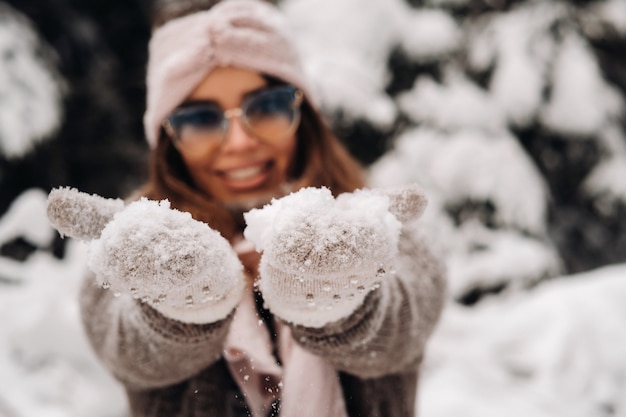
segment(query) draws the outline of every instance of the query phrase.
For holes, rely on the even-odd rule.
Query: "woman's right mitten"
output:
[[[88,253],[88,266],[95,274],[100,285],[113,291],[115,295],[128,294],[148,304],[166,316],[183,322],[194,323],[209,323],[225,318],[239,302],[244,286],[243,267],[228,241],[204,223],[194,220],[189,213],[172,209],[166,200],[160,202],[142,199],[122,207],[112,208],[111,200],[83,193],[73,189],[64,188],[51,191],[48,201],[48,215],[52,224],[62,234],[85,240],[90,239]],[[106,223],[99,236],[92,225],[97,222]],[[112,218],[105,222],[107,214]],[[83,234],[75,233],[77,229]]]

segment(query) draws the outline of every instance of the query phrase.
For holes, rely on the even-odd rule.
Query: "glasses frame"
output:
[[[221,145],[227,137],[230,126],[230,119],[237,117],[240,121],[246,132],[256,138],[267,142],[268,138],[263,138],[258,135],[250,125],[245,115],[247,104],[255,98],[256,94],[244,98],[240,106],[224,110],[220,109],[222,113],[222,136],[219,142]],[[293,125],[285,134],[285,138],[296,131],[299,125],[301,118],[301,106],[304,101],[304,94],[302,90],[290,85],[282,85],[263,88],[257,92],[260,94],[273,90],[278,90],[288,88],[294,88],[294,100],[291,104],[291,108],[296,112]],[[162,123],[164,129],[168,136],[178,143],[184,143],[177,133],[170,120],[171,116],[185,109],[185,107],[179,107],[169,114]]]

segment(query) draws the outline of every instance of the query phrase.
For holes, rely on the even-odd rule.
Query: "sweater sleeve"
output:
[[[225,318],[212,323],[204,324],[185,323],[167,318],[148,305],[137,300],[127,294],[116,296],[109,290],[104,290],[97,285],[93,273],[88,273],[81,289],[80,307],[83,324],[89,340],[97,355],[111,372],[129,389],[141,389],[161,387],[177,383],[184,380],[217,361],[222,353],[223,346],[233,315],[233,311]]]
[[[290,325],[295,340],[308,350],[328,360],[339,370],[361,377],[377,377],[416,368],[422,360],[425,345],[439,318],[444,304],[446,284],[443,264],[429,249],[416,230],[407,226],[403,230],[399,245],[399,253],[395,260],[395,272],[383,281],[380,287],[370,292],[361,306],[348,317],[320,328]]]

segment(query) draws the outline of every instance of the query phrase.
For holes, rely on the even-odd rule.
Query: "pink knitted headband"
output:
[[[144,127],[147,139],[151,147],[155,148],[162,122],[168,114],[184,100],[211,70],[219,66],[235,66],[249,69],[278,78],[302,89],[309,98],[307,83],[298,55],[285,30],[286,23],[280,11],[274,6],[260,0],[225,0],[210,9],[172,20],[155,31],[150,41],[147,74],[147,107],[144,117]]]

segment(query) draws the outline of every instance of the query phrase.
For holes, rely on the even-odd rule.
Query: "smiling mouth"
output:
[[[260,165],[258,166],[250,167],[228,171],[223,172],[223,175],[226,179],[238,181],[239,180],[246,180],[256,176],[260,174],[265,171],[266,165]]]
[[[219,174],[226,186],[236,189],[250,189],[258,187],[264,184],[268,176],[272,166],[272,162],[269,161],[265,163],[238,169],[233,169],[219,172]]]

